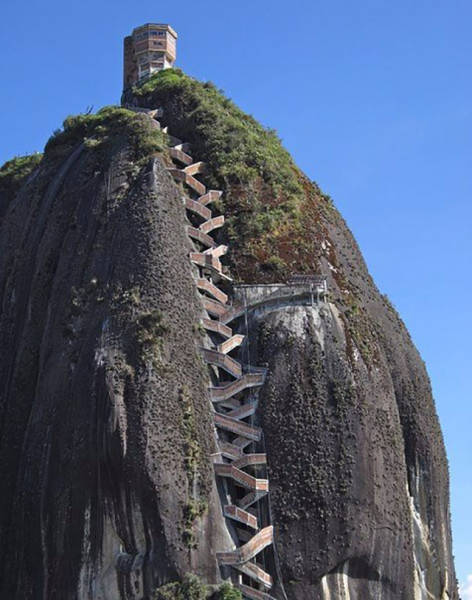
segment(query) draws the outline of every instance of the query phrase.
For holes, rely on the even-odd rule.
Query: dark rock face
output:
[[[24,599],[107,598],[142,598],[158,585],[193,570],[212,582],[218,575],[213,548],[217,542],[222,522],[218,500],[214,502],[213,477],[209,456],[214,449],[214,437],[206,389],[208,376],[198,354],[196,328],[201,312],[190,270],[183,206],[177,189],[159,159],[154,159],[131,177],[126,147],[115,153],[105,173],[91,151],[79,146],[63,163],[45,164],[10,204],[1,226],[0,241],[1,346],[0,375],[0,470],[3,490],[0,500],[0,538],[1,550],[0,597]],[[195,505],[208,508],[203,518],[194,523],[190,516]],[[193,532],[198,526],[198,549],[193,549]]]
[[[271,500],[276,530],[275,536],[286,596],[291,599],[378,598],[392,599],[457,598],[449,524],[447,462],[425,368],[403,325],[387,300],[379,295],[369,276],[351,234],[341,221],[336,230],[331,228],[328,239],[336,239],[335,249],[330,255],[338,270],[350,272],[351,284],[358,287],[365,302],[359,309],[366,312],[369,324],[379,335],[367,348],[359,349],[339,305],[335,302],[308,307],[285,308],[254,315],[250,321],[252,360],[269,366],[269,380],[261,392],[260,418],[264,431],[270,469]],[[342,289],[332,275],[328,280],[331,297],[335,299]],[[325,259],[327,274],[333,265]],[[352,249],[341,254],[336,248]]]
[[[201,306],[192,277],[181,192],[165,171],[166,154],[136,164],[125,145],[114,149],[105,167],[92,149],[80,145],[64,159],[45,159],[14,198],[0,198],[3,216],[0,225],[0,475],[4,487],[0,500],[0,597],[22,600],[105,599],[147,599],[157,586],[194,571],[210,584],[220,581],[215,552],[230,545],[210,462],[215,446],[206,367],[199,356]],[[258,419],[263,429],[269,469],[277,570],[271,595],[279,600],[394,600],[457,599],[450,535],[447,462],[425,368],[397,314],[374,285],[351,234],[338,214],[305,179],[303,252],[313,257],[310,267],[328,275],[329,302],[249,313],[247,331],[250,343],[241,349],[254,365],[268,365],[268,381],[261,391]],[[241,278],[254,282],[256,256],[235,253]],[[280,245],[293,271],[304,267],[293,258],[293,233],[288,229]],[[189,126],[176,108],[168,107],[170,129],[180,134]],[[192,143],[205,150],[203,137],[196,132]],[[239,210],[235,193],[230,210]],[[224,230],[218,242],[226,242]]]

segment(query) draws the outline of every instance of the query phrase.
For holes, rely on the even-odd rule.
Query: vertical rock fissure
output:
[[[234,333],[227,324],[246,313],[243,306],[231,304],[229,296],[219,286],[232,281],[225,273],[220,259],[228,250],[227,246],[217,244],[209,233],[224,225],[224,215],[213,217],[208,205],[218,200],[223,192],[219,190],[209,190],[194,176],[206,174],[206,163],[193,161],[188,144],[170,136],[171,142],[170,155],[177,167],[168,170],[176,181],[183,184],[188,193],[183,199],[190,223],[186,230],[198,251],[190,252],[190,259],[195,269],[195,279],[206,315],[200,323],[207,333],[207,343],[201,350],[203,358],[209,367],[212,384],[209,390],[214,412],[214,422],[217,433],[218,450],[213,456],[215,474],[226,497],[223,506],[223,514],[228,520],[228,528],[232,533],[235,549],[217,551],[217,560],[223,571],[229,574],[246,598],[270,600],[271,596],[265,592],[273,586],[272,576],[266,571],[264,550],[273,544],[273,527],[267,505],[261,506],[270,491],[266,473],[267,461],[263,450],[262,429],[253,423],[258,401],[257,389],[265,382],[266,370],[242,363],[229,355],[242,345],[246,336]]]

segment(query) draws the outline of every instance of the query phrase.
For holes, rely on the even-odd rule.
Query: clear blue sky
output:
[[[28,0],[22,3],[2,0],[0,75],[3,91],[0,97],[0,164],[14,155],[42,149],[49,135],[68,114],[119,102],[122,78],[122,37],[142,22],[170,22],[179,33],[178,65],[194,77],[215,82],[241,107],[278,132],[299,165],[331,195],[353,231],[381,291],[388,294],[400,312],[424,358],[431,377],[450,461],[453,526],[457,572],[462,582],[472,570],[472,403],[470,391],[471,298],[472,86],[472,3],[468,0],[375,0],[349,1],[212,0],[168,2],[106,0],[73,2]]]

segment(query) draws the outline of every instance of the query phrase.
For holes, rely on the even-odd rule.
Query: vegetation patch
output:
[[[141,350],[141,355],[144,360],[149,359],[152,361],[155,367],[159,367],[161,356],[161,349],[164,334],[167,332],[167,327],[163,321],[163,316],[160,310],[157,309],[152,311],[141,313],[136,320],[136,338]]]
[[[185,444],[184,452],[185,468],[190,488],[192,488],[198,472],[198,468],[201,461],[201,450],[197,440],[197,432],[193,405],[188,388],[184,387],[180,392],[183,414],[183,425]]]
[[[184,525],[183,538],[185,543],[190,547],[196,547],[196,540],[194,535],[193,528],[196,519],[201,517],[206,510],[208,505],[205,499],[196,497],[199,492],[197,485],[201,479],[200,475],[203,459],[200,445],[198,441],[198,435],[193,404],[189,391],[185,386],[180,391],[180,397],[183,411],[182,418],[184,441],[184,464],[188,482],[188,488],[190,492],[190,497],[184,509]]]
[[[252,117],[241,110],[211,83],[202,83],[185,75],[181,70],[169,69],[157,73],[140,87],[134,88],[133,93],[140,97],[151,97],[158,104],[173,102],[178,105],[187,122],[188,132],[194,140],[206,140],[205,145],[202,149],[217,178],[224,178],[229,181],[247,183],[259,177],[272,186],[275,192],[283,189],[294,194],[301,191],[301,187],[297,179],[291,157],[283,147],[274,130],[265,128]]]
[[[196,519],[202,517],[208,507],[207,501],[203,499],[197,500],[190,498],[184,509],[184,527],[183,538],[185,543],[191,548],[195,548],[198,546],[193,529]]]
[[[187,574],[182,581],[172,582],[158,588],[152,597],[153,600],[206,600],[207,596],[207,586],[196,576],[191,574]]]
[[[182,581],[172,582],[158,588],[152,596],[152,600],[242,600],[241,592],[228,583],[224,583],[215,590],[215,586],[206,586],[196,575],[190,574],[186,574]]]
[[[303,219],[303,209],[306,197],[302,175],[274,131],[264,127],[252,117],[241,110],[211,83],[201,83],[176,69],[167,69],[154,75],[144,83],[132,89],[132,94],[142,106],[164,108],[163,124],[168,125],[173,134],[191,143],[194,156],[208,163],[212,169],[205,181],[209,186],[224,190],[225,234],[229,242],[238,241],[230,247],[233,273],[239,279],[248,279],[247,273],[236,273],[238,263],[250,261],[254,268],[260,264],[262,271],[257,274],[259,280],[276,280],[289,273],[293,263],[290,241],[295,231],[299,232]],[[307,248],[307,256],[313,256],[312,248]],[[242,254],[246,260],[239,261]]]
[[[26,179],[40,163],[43,155],[38,152],[29,155],[17,156],[3,164],[0,168],[0,195],[11,199],[18,191],[21,185]]]
[[[50,158],[63,157],[72,151],[78,144],[83,143],[89,148],[102,152],[104,159],[111,154],[111,146],[127,143],[131,148],[134,160],[139,160],[153,153],[162,151],[166,146],[166,137],[164,133],[154,126],[150,117],[116,106],[108,106],[101,109],[95,114],[81,114],[73,116],[69,116],[64,120],[62,129],[56,130],[45,145],[45,155]]]
[[[293,272],[306,273],[321,272],[324,258],[333,266],[332,275],[337,285],[332,286],[333,301],[340,304],[341,317],[345,323],[349,357],[352,365],[356,365],[357,349],[369,369],[376,360],[376,335],[363,302],[344,264],[340,264],[339,247],[329,238],[332,228],[345,227],[330,196],[323,193],[317,184],[309,180],[295,165],[273,130],[265,128],[252,117],[246,114],[211,83],[202,83],[175,69],[169,69],[157,73],[131,91],[131,98],[143,107],[163,109],[162,124],[168,126],[171,133],[190,143],[195,160],[204,160],[211,169],[205,181],[208,186],[223,190],[221,212],[225,213],[225,226],[218,234],[220,243],[228,243],[231,275],[237,281],[265,283],[285,281]]]
[[[230,583],[224,582],[220,587],[214,596],[213,594],[212,600],[242,600],[242,595],[240,591],[232,586]]]

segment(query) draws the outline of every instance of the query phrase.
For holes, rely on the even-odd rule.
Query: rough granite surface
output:
[[[192,571],[211,581],[218,577],[214,548],[223,533],[220,503],[216,501],[210,455],[214,450],[213,426],[207,392],[207,372],[199,355],[197,325],[201,311],[190,269],[183,205],[176,186],[157,157],[131,176],[126,147],[115,153],[106,172],[102,171],[92,151],[79,147],[64,162],[43,165],[11,202],[0,229],[0,340],[0,470],[3,490],[0,499],[0,538],[1,552],[0,597],[14,599],[141,598],[162,583]],[[191,503],[207,506],[201,519],[188,523]],[[199,545],[193,549],[192,528]]]
[[[64,159],[44,160],[14,197],[0,198],[2,217],[0,225],[0,480],[0,597],[15,600],[149,599],[157,586],[194,571],[210,584],[220,581],[214,553],[229,543],[210,461],[215,445],[206,367],[199,355],[201,306],[192,277],[181,192],[165,170],[166,159],[157,156],[138,166],[130,160],[126,145],[114,151],[105,169],[92,149],[80,145]],[[248,325],[251,364],[269,367],[268,381],[261,391],[258,420],[262,427],[268,459],[277,566],[272,597],[290,600],[458,600],[451,545],[446,454],[425,367],[396,311],[379,292],[343,219],[305,178],[305,225],[314,246],[309,269],[328,274],[329,302],[312,306],[281,307],[249,314]],[[229,254],[243,281],[256,281],[255,259],[237,253]],[[164,112],[171,130],[184,133],[180,112],[169,105]],[[294,259],[292,270],[308,270]],[[192,139],[196,147],[204,148],[204,140]]]

